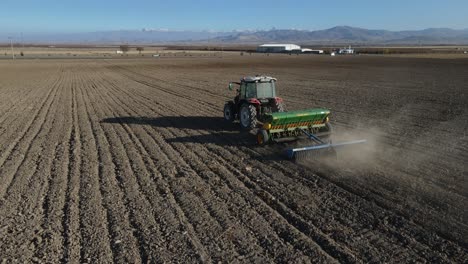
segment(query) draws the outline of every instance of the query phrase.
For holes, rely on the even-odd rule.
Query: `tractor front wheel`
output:
[[[240,109],[239,114],[240,124],[243,129],[252,129],[256,127],[257,125],[257,112],[255,106],[251,104],[243,104]]]
[[[226,103],[224,107],[224,119],[229,122],[233,122],[235,118],[234,107],[232,103]]]
[[[257,133],[257,141],[258,145],[262,146],[267,144],[269,141],[269,136],[268,132],[264,129],[259,129]]]

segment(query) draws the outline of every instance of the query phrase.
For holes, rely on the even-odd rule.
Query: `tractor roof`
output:
[[[241,82],[250,82],[248,83],[255,82],[265,82],[276,81],[277,79],[272,77],[266,76],[260,76],[256,75],[258,76],[248,76],[241,79]]]

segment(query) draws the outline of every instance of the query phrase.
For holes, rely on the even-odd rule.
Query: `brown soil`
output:
[[[88,263],[195,262],[464,262],[468,259],[468,189],[466,163],[468,156],[468,59],[397,58],[364,56],[336,57],[273,55],[242,56],[232,54],[219,58],[207,57],[140,59],[38,60],[0,61],[0,262]],[[281,152],[288,144],[257,147],[252,133],[239,132],[238,125],[225,124],[221,115],[224,101],[234,96],[227,89],[227,82],[256,73],[275,76],[289,110],[317,107],[331,108],[336,136],[334,140],[367,138],[368,144],[340,150],[338,161],[330,162],[315,159],[298,164],[282,159]]]

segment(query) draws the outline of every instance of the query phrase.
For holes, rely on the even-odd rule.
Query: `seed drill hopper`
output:
[[[336,148],[354,144],[364,143],[367,140],[359,140],[335,143],[331,142],[332,128],[329,121],[330,112],[328,109],[318,108],[287,112],[286,113],[282,98],[276,96],[276,79],[268,76],[257,76],[253,77],[245,77],[238,83],[233,83],[241,86],[237,91],[238,93],[234,100],[226,102],[224,109],[224,117],[226,121],[233,122],[238,118],[242,129],[251,129],[258,128],[257,133],[257,143],[260,145],[289,141],[300,138],[305,138],[310,140],[308,146],[287,149],[285,154],[290,159],[295,159],[325,153],[335,156],[336,152]],[[228,87],[232,89],[232,82]]]

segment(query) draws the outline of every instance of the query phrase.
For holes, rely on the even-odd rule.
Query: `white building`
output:
[[[344,48],[339,50],[339,54],[354,54],[354,49],[351,48],[351,46],[347,47],[349,48]]]
[[[293,44],[264,44],[257,47],[257,52],[272,53],[291,52],[301,52],[301,47],[297,45]]]
[[[322,54],[325,52],[322,50],[316,50],[304,48],[302,49],[302,53],[309,53],[318,54]]]

